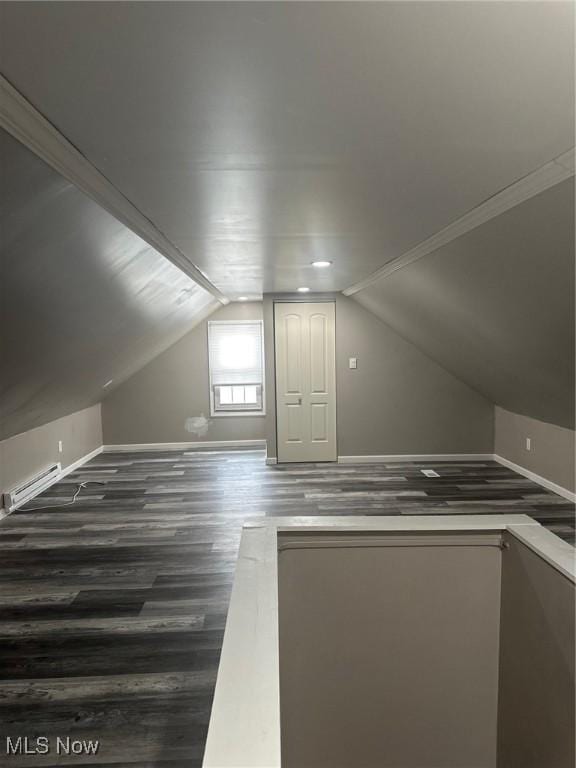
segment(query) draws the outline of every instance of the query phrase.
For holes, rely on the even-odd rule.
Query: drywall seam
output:
[[[366,288],[378,280],[384,278],[443,247],[450,242],[538,194],[575,175],[575,149],[572,148],[491,197],[441,230],[398,257],[392,260],[364,279],[345,289],[342,294],[350,296]]]
[[[126,197],[66,138],[0,74],[0,126],[4,129],[126,226],[174,264],[197,283],[214,296],[224,305],[229,300],[217,289],[203,272],[196,266],[167,238],[165,234]]]

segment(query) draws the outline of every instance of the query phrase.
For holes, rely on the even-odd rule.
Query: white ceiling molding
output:
[[[75,147],[0,74],[0,126],[14,137],[155,249],[222,303],[227,304],[228,300],[212,283],[202,271],[197,267],[138,209]]]
[[[432,253],[455,239],[555,185],[573,176],[575,172],[575,150],[574,148],[559,156],[513,184],[497,193],[481,204],[410,250],[389,262],[372,274],[344,290],[343,294],[349,296],[361,291],[380,279],[389,276],[395,272]]]

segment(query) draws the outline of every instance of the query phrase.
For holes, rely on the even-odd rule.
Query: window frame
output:
[[[262,411],[262,403],[263,385],[260,383],[248,383],[244,384],[212,384],[212,393],[214,401],[214,412],[217,414],[228,412],[239,413],[249,413],[259,415]],[[242,404],[236,404],[241,406],[236,409],[234,403],[222,404],[219,399],[220,394],[217,390],[222,387],[228,387],[232,389],[236,387],[254,387],[257,391],[257,399],[256,403]]]
[[[266,415],[265,359],[264,338],[264,327],[263,320],[258,318],[250,320],[248,319],[240,320],[207,320],[207,346],[208,368],[208,382],[209,392],[210,414],[211,418],[242,417],[262,417]],[[234,384],[212,384],[212,373],[210,361],[210,325],[231,325],[235,326],[248,325],[259,325],[261,344],[261,369],[262,373],[261,390],[261,408],[254,410],[244,408],[239,410],[225,409],[217,410],[215,406],[215,386],[234,386]],[[254,381],[250,385],[255,386]],[[244,386],[241,384],[235,384],[238,386]]]

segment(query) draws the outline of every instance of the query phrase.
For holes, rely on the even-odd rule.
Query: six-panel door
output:
[[[337,461],[336,436],[335,347],[335,304],[331,302],[316,303],[275,303],[275,339],[278,461],[283,462]]]

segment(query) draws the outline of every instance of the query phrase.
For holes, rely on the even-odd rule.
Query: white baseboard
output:
[[[107,453],[112,452],[130,452],[153,451],[190,450],[199,450],[211,448],[233,448],[264,449],[267,442],[263,439],[257,439],[255,440],[217,441],[203,441],[175,443],[156,443],[103,445],[103,451]]]
[[[71,464],[64,468],[55,482],[66,476],[101,453],[103,450],[103,446],[100,446]]]
[[[548,490],[561,496],[571,502],[576,503],[576,493],[572,492],[553,482],[501,456],[494,454],[493,459],[500,464],[524,476]]]
[[[400,455],[378,455],[356,456],[338,456],[338,463],[345,464],[395,463],[396,462],[424,462],[469,461],[489,461],[493,460],[493,454],[402,454]]]
[[[41,487],[33,494],[9,510],[0,507],[0,520],[7,516],[20,507],[29,502],[58,482],[102,452],[104,446],[100,446],[69,465],[60,471],[60,473],[49,482]]]
[[[396,455],[338,456],[338,464],[357,464],[411,462],[481,461],[494,461],[512,470],[571,502],[576,503],[576,494],[517,464],[496,454],[402,454]],[[43,488],[38,493],[42,492],[98,455],[103,452],[118,452],[160,450],[177,450],[240,447],[256,449],[266,448],[266,440],[241,440],[239,441],[215,441],[180,443],[165,443],[110,445],[101,446],[66,467],[50,484]],[[277,457],[266,457],[266,465],[274,465],[278,463]],[[5,509],[0,507],[0,521],[10,513]]]

